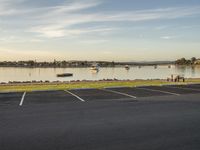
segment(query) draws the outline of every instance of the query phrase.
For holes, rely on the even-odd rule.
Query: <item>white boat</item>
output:
[[[90,69],[91,70],[93,70],[98,71],[100,67],[99,66],[98,64],[93,64]]]
[[[125,65],[125,69],[128,70],[130,69],[130,66],[129,65]]]

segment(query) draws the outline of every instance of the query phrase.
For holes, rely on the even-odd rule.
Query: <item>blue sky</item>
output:
[[[91,60],[124,61],[137,61],[170,60],[174,60],[181,57],[189,58],[193,56],[200,57],[200,0],[108,0],[50,0],[46,1],[36,0],[0,0],[0,60],[27,60],[32,59],[40,61],[57,59],[58,60]]]

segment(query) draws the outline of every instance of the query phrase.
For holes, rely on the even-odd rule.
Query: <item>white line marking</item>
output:
[[[66,92],[72,95],[78,99],[83,102],[84,102],[86,101],[75,94],[67,90],[63,90]]]
[[[169,92],[160,90],[156,90],[147,88],[137,88],[140,89],[146,90],[150,91],[159,92],[172,95],[180,96],[180,94],[176,93]]]
[[[189,88],[183,87],[171,87],[170,85],[170,88],[181,89],[189,90],[196,91],[200,91],[200,89]],[[167,85],[167,87],[168,87],[168,86]]]
[[[26,93],[27,92],[24,92],[21,99],[19,106],[22,106],[23,104]]]
[[[124,93],[116,91],[115,91],[108,89],[99,89],[101,90],[114,93],[117,94],[123,95],[131,98],[138,98],[135,96]]]

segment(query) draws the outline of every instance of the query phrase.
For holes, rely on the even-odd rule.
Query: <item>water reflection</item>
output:
[[[192,66],[191,69],[191,73],[194,78],[195,75],[196,67],[194,66]]]
[[[91,80],[112,79],[123,79],[121,80],[128,79],[132,80],[137,79],[165,79],[171,75],[172,74],[177,74],[182,75],[182,74],[187,78],[193,77],[195,78],[199,78],[200,76],[200,66],[171,66],[169,70],[169,68],[167,64],[166,66],[158,66],[157,69],[154,69],[154,66],[133,66],[128,70],[127,70],[123,67],[100,68],[100,70],[90,70],[90,68],[12,68],[0,67],[0,82],[17,81],[30,81],[34,80],[39,81],[41,80],[46,81],[44,80],[54,81],[61,80],[59,81],[81,80]],[[57,78],[56,75],[60,73],[73,73],[74,75],[73,77],[65,78]]]
[[[177,73],[180,73],[185,74],[186,70],[187,70],[187,66],[175,66],[177,70],[176,69]]]

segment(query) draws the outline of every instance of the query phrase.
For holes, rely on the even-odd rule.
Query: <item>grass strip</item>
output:
[[[78,82],[60,83],[42,83],[16,84],[10,84],[0,85],[0,92],[22,92],[26,91],[27,92],[31,91],[54,90],[67,90],[72,89],[91,88],[95,88],[99,89],[109,87],[125,87],[144,86],[152,86],[150,85],[158,86],[172,84],[191,84],[200,83],[200,79],[186,79],[185,83],[181,82],[177,83],[173,82],[168,82],[164,80],[142,80],[124,81],[90,81]]]

